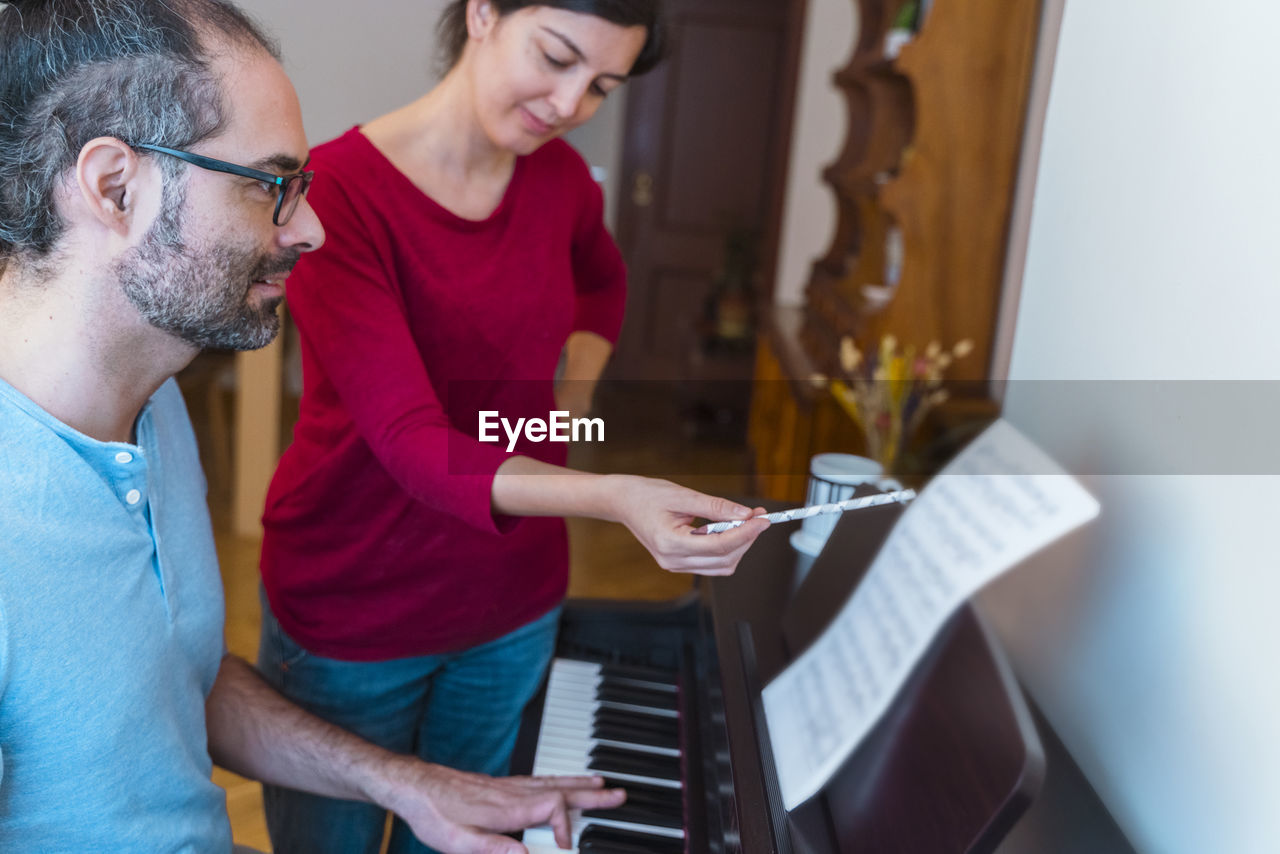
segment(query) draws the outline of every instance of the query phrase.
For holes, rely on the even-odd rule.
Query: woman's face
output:
[[[492,6],[482,0],[469,9],[471,66],[476,96],[476,112],[482,128],[497,147],[523,155],[585,122],[594,114],[608,93],[622,84],[648,36],[644,27],[623,27],[595,16],[544,6],[529,6],[500,17]]]

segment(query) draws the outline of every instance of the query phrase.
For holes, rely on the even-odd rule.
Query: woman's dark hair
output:
[[[543,6],[595,16],[624,27],[643,26],[647,33],[646,40],[629,73],[630,77],[647,73],[662,59],[665,47],[659,0],[487,0],[501,17],[525,7]],[[445,69],[452,68],[460,59],[468,38],[466,23],[467,0],[453,0],[442,13],[437,28],[440,45],[444,52]]]

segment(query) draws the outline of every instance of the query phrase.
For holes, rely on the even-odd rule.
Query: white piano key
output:
[[[566,682],[572,682],[576,684],[589,683],[599,684],[605,680],[603,667],[599,664],[561,659],[556,659],[552,665],[551,674]],[[611,675],[607,677],[610,682],[621,685],[628,685],[675,693],[679,688],[674,682],[664,682],[635,676]]]
[[[681,755],[679,750],[658,746],[604,738],[595,738],[570,734],[559,734],[549,731],[545,744],[550,748],[558,747],[568,751],[580,751],[587,754],[596,745],[625,749],[634,752],[648,755],[677,758]]]
[[[683,839],[685,835],[682,829],[601,818],[584,819],[578,811],[571,811],[571,827],[573,851],[577,851],[581,832],[589,825],[610,827],[674,839]],[[524,831],[524,843],[531,853],[536,850],[545,851],[554,851],[564,854],[564,849],[559,849],[556,845],[553,832],[550,826],[529,829]]]
[[[588,770],[591,750],[596,746],[619,748],[638,753],[675,759],[681,755],[677,749],[610,739],[598,739],[591,736],[596,712],[602,708],[641,716],[676,719],[680,716],[673,710],[623,702],[597,700],[597,691],[606,678],[599,663],[558,658],[552,661],[532,771],[536,775],[574,775],[600,773]],[[576,811],[573,815],[573,850],[577,851],[579,835],[589,825],[610,827],[669,838],[684,839],[682,829],[601,818],[584,819]],[[530,829],[524,833],[525,845],[532,854],[561,854],[549,827]],[[678,791],[683,789],[682,781],[611,771],[607,775],[625,784],[636,783]],[[676,693],[679,688],[674,684],[645,679],[610,676],[610,684],[629,685],[656,691]]]

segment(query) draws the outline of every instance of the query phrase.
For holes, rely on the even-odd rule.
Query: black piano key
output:
[[[634,852],[646,854],[684,854],[684,840],[643,832],[597,825],[589,825],[580,832],[579,839],[579,847],[581,851],[608,852]]]
[[[590,810],[584,811],[583,816],[587,818],[608,818],[640,824],[679,828],[683,826],[683,809],[678,806],[658,803],[649,803],[629,800],[616,808]]]
[[[604,818],[638,824],[679,829],[683,825],[682,814],[673,815],[665,810],[629,804],[624,804],[616,808],[604,810],[585,810],[582,814],[585,819],[598,818]]]
[[[592,729],[592,737],[596,739],[603,739],[673,749],[678,749],[679,745],[678,735],[670,734],[656,733],[633,727],[597,723]]]
[[[674,683],[664,683],[632,678],[613,676],[606,676],[601,678],[600,684],[628,687],[674,695],[678,693],[678,685]]]
[[[679,756],[652,753],[644,750],[623,746],[616,746],[597,744],[592,746],[589,752],[590,757],[594,758],[615,759],[633,759],[642,760],[655,768],[669,768],[678,773],[680,766],[680,760]]]
[[[601,676],[607,679],[629,679],[657,683],[674,687],[678,681],[678,675],[676,671],[670,671],[658,668],[646,667],[637,665],[607,664],[601,667]]]
[[[633,784],[622,783],[627,795],[625,803],[626,807],[634,806],[655,811],[678,818],[683,815],[683,802],[681,790],[664,788],[659,786],[655,786],[637,789]]]
[[[641,797],[649,802],[660,802],[670,804],[674,806],[683,806],[682,790],[655,785],[621,780],[616,778],[604,777],[604,789],[622,788],[626,790],[628,802]]]
[[[678,826],[682,825],[684,816],[683,805],[678,799],[673,803],[671,798],[640,796],[634,795],[629,790],[627,804],[666,815],[676,820]]]
[[[674,781],[680,779],[680,767],[678,758],[652,755],[619,748],[598,745],[591,750],[591,760],[588,766],[589,770],[604,773],[624,773]]]
[[[584,843],[580,841],[577,850],[583,854],[652,854],[654,849],[647,845],[636,845],[614,842],[588,842]]]
[[[596,698],[601,701],[608,701],[671,711],[677,710],[677,695],[667,692],[646,690],[641,688],[603,683],[597,688]]]
[[[617,726],[636,729],[657,734],[669,735],[678,738],[679,732],[679,720],[675,718],[656,716],[605,707],[600,707],[594,715],[594,723],[612,726]]]

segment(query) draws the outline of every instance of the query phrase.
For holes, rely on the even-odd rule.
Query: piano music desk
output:
[[[1042,747],[1025,701],[996,641],[967,604],[947,624],[887,712],[820,795],[792,812],[787,825],[793,849],[832,852],[926,852],[932,854],[992,852],[1035,797],[1045,774]],[[791,596],[794,555],[787,540],[793,526],[775,526],[750,550],[735,576],[711,583],[711,596],[727,708],[751,689],[728,663],[742,654],[735,623],[750,624],[761,686],[806,648],[838,612],[874,557],[903,507],[885,506],[843,516],[799,589]],[[753,827],[742,827],[743,836],[766,833],[761,820],[771,809],[759,775],[737,765],[734,774],[741,816]],[[734,717],[729,718],[730,739],[743,747],[752,734],[734,731]],[[775,850],[786,851],[786,841],[778,838]]]

